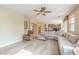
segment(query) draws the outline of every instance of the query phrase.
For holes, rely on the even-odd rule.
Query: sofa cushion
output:
[[[77,41],[73,46],[78,46],[79,44],[79,38]]]
[[[79,38],[78,36],[74,35],[72,36],[70,36],[68,40],[73,44],[77,43],[77,42]]]

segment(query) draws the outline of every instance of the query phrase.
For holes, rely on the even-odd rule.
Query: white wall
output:
[[[22,40],[21,37],[22,39],[22,35],[24,31],[24,16],[19,14],[19,13],[13,11],[5,7],[0,6],[0,46],[3,46],[8,44],[11,43],[21,40]]]

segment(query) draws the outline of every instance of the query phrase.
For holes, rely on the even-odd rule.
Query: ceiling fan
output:
[[[46,13],[51,13],[51,11],[47,11],[46,8],[47,7],[41,7],[40,10],[34,10],[32,11],[39,12],[35,15],[43,14],[41,15],[46,16]]]

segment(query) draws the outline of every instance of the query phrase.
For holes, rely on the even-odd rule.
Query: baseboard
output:
[[[17,40],[6,44],[2,45],[0,45],[0,48],[5,47],[9,45],[11,45],[19,42],[23,40],[21,39],[19,40]]]

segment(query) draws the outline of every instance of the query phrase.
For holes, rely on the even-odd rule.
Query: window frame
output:
[[[70,32],[74,32],[75,30],[75,17],[73,16],[71,17],[70,18]]]

